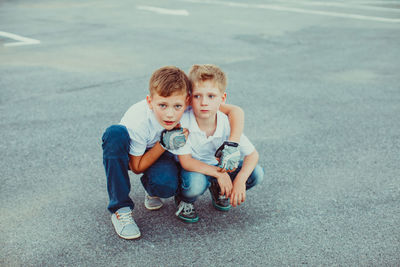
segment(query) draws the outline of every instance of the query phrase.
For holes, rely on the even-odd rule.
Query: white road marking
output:
[[[297,1],[284,0],[278,2],[286,3],[303,5],[308,6],[325,6],[329,7],[350,8],[356,9],[373,10],[377,11],[394,12],[400,12],[400,9],[398,8],[381,7],[377,6],[370,6],[363,3],[352,3],[354,2],[348,3],[340,3],[328,2],[308,1]],[[383,2],[386,3],[388,2]]]
[[[381,1],[377,0],[379,1],[372,1],[366,0],[368,1],[362,0],[360,1],[352,1],[352,3],[369,4],[399,4],[399,1],[398,0],[388,1],[390,0]]]
[[[324,11],[303,9],[299,8],[293,8],[275,5],[257,4],[248,4],[231,2],[223,1],[196,0],[185,0],[186,2],[201,3],[213,4],[229,6],[234,7],[248,8],[265,9],[281,11],[290,12],[309,14],[328,16],[345,18],[374,21],[383,22],[396,23],[400,23],[400,19],[394,18],[386,18],[382,17],[368,16],[356,14],[344,13]]]
[[[188,16],[189,14],[190,13],[186,10],[179,9],[167,9],[155,7],[149,6],[137,6],[137,9],[149,11],[161,14],[172,15]]]
[[[5,43],[4,46],[16,46],[29,45],[38,44],[41,42],[38,40],[34,39],[25,37],[11,33],[0,31],[0,36],[1,36],[18,41],[19,42]]]

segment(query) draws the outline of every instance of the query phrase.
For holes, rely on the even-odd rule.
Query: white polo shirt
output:
[[[160,135],[164,128],[160,125],[156,119],[152,110],[148,106],[145,99],[129,107],[119,123],[127,128],[131,141],[129,154],[136,156],[140,156],[144,154],[146,150],[154,146],[157,141],[159,141]]]
[[[120,124],[125,126],[127,129],[131,140],[130,145],[130,149],[129,154],[136,156],[140,156],[144,154],[146,150],[154,146],[160,139],[161,132],[165,129],[159,123],[155,117],[153,112],[148,106],[146,100],[142,100],[129,108],[121,119]],[[189,116],[189,110],[185,110],[182,119]]]
[[[207,137],[205,133],[198,126],[192,109],[189,109],[187,115],[182,117],[181,124],[183,128],[188,128],[190,133],[186,144],[178,150],[170,150],[170,152],[176,155],[180,155],[191,154],[193,158],[197,159],[210,165],[216,165],[218,162],[214,155],[217,149],[221,146],[223,142],[228,140],[230,135],[230,126],[228,117],[223,113],[219,111],[217,113],[217,126],[215,132],[212,136]],[[252,153],[255,149],[253,145],[243,133],[240,140],[240,150],[242,157],[246,156]]]

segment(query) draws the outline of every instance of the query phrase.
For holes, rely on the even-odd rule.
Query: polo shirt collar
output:
[[[222,137],[223,135],[223,118],[224,114],[222,112],[218,111],[217,112],[217,126],[215,131],[213,135],[209,137]],[[199,127],[196,120],[193,110],[191,110],[190,117],[190,126],[191,132],[199,132],[204,134],[204,133]]]

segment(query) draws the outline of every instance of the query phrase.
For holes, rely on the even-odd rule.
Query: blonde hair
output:
[[[218,66],[211,64],[204,64],[200,65],[194,64],[189,71],[189,75],[188,76],[193,85],[197,85],[199,83],[206,81],[211,81],[215,82],[219,89],[221,93],[224,93],[226,89],[227,85],[227,79],[226,75]]]
[[[175,93],[188,95],[191,90],[191,83],[186,75],[183,71],[178,68],[174,66],[165,66],[153,72],[149,82],[149,90],[151,97],[155,93],[163,97],[168,97]]]

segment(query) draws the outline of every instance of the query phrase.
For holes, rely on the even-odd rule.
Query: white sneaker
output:
[[[163,205],[163,203],[161,199],[159,197],[155,196],[153,197],[147,194],[149,193],[145,192],[145,199],[144,203],[145,207],[149,210],[156,210],[160,209]]]
[[[140,231],[134,220],[132,216],[132,210],[128,207],[124,207],[119,209],[113,214],[112,213],[111,219],[116,232],[121,238],[128,239],[135,239],[140,237],[141,235]]]

